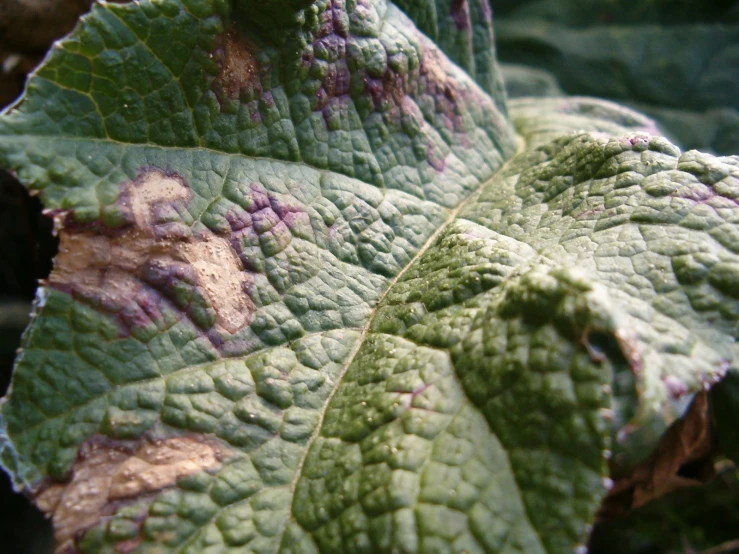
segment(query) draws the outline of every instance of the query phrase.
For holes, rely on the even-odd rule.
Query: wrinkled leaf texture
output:
[[[668,409],[671,399],[695,392],[720,377],[736,358],[739,161],[676,149],[640,115],[609,103],[578,98],[514,103],[509,119],[493,50],[491,13],[487,2],[282,1],[149,0],[123,5],[98,5],[33,75],[22,102],[0,120],[0,161],[41,198],[60,235],[60,252],[38,298],[2,411],[4,466],[53,519],[59,552],[551,552],[568,552],[583,543],[609,485],[607,462],[615,431]]]

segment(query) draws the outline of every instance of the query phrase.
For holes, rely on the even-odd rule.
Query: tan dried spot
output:
[[[36,498],[37,506],[48,515],[52,517],[58,553],[69,547],[77,533],[97,524],[102,518],[111,513],[111,503],[139,497],[175,485],[178,480],[201,471],[216,469],[230,453],[225,447],[194,437],[183,436],[141,443],[133,447],[107,440],[93,439],[82,447],[74,466],[72,480],[65,484],[54,484],[42,491]]]
[[[62,229],[58,231],[59,239],[59,252],[55,260],[54,269],[49,278],[50,283],[69,286],[87,293],[93,294],[97,291],[107,296],[113,297],[130,298],[139,286],[138,281],[133,277],[146,260],[154,242],[153,238],[131,230],[115,236],[98,235],[93,232]]]
[[[218,323],[232,334],[248,323],[248,317],[253,310],[253,303],[244,291],[244,277],[242,264],[226,240],[210,235],[200,242],[179,244],[177,250],[177,257],[189,263],[198,276],[198,280],[212,306],[218,315]]]
[[[137,180],[134,186],[129,189],[130,195],[129,202],[138,227],[143,228],[152,224],[151,218],[152,214],[151,209],[154,205],[162,203],[172,203],[179,200],[187,200],[190,196],[190,191],[181,180],[158,171],[150,171],[141,175]]]
[[[172,223],[165,219],[163,227],[158,220],[163,209],[190,199],[190,190],[178,177],[167,175],[158,170],[150,170],[141,174],[134,182],[124,185],[121,203],[129,213],[132,224],[122,230],[103,230],[65,226],[65,218],[57,218],[56,225],[60,241],[54,269],[48,280],[52,286],[74,290],[83,297],[94,298],[106,305],[117,305],[130,301],[143,286],[142,279],[147,267],[153,262],[165,269],[181,263],[189,264],[196,274],[200,292],[216,312],[216,325],[232,334],[248,323],[253,312],[253,303],[243,288],[248,277],[238,256],[231,247],[227,239],[206,231],[197,236],[168,232],[166,225]]]
[[[715,448],[708,393],[704,389],[696,394],[691,405],[683,417],[672,425],[662,437],[654,453],[624,476],[616,480],[603,502],[599,514],[602,518],[617,517],[680,488],[701,485],[714,475],[713,457]]]
[[[221,70],[216,79],[220,82],[226,97],[233,99],[238,98],[242,89],[252,89],[259,85],[259,66],[253,51],[253,46],[245,41],[236,28],[232,28],[221,37]]]

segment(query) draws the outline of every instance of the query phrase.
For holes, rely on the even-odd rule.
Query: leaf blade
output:
[[[578,259],[554,244],[633,225],[625,220],[580,230],[558,206],[551,216],[560,227],[547,238],[532,227],[533,213],[585,188],[602,187],[600,171],[635,167],[637,189],[653,174],[677,170],[695,177],[688,192],[733,176],[732,162],[692,156],[675,167],[676,148],[632,132],[649,123],[611,107],[581,101],[554,134],[575,128],[631,134],[618,142],[583,134],[547,141],[547,118],[526,127],[527,149],[502,169],[515,140],[500,105],[438,51],[395,7],[378,2],[336,7],[321,1],[292,22],[278,7],[259,6],[252,21],[218,3],[169,1],[97,8],[32,82],[23,105],[0,122],[0,157],[40,194],[57,221],[62,249],[17,363],[12,394],[3,402],[4,463],[56,519],[59,542],[86,552],[163,548],[170,552],[275,551],[383,551],[446,548],[479,552],[572,550],[584,537],[604,493],[613,379],[656,341],[656,353],[643,366],[666,367],[659,356],[670,349],[647,324],[638,338],[622,333],[626,296],[618,296],[583,248]],[[716,374],[714,344],[727,356],[727,325],[712,334],[691,311],[667,314],[697,327],[706,361],[677,368],[688,389]],[[637,384],[647,404],[663,405],[669,388],[652,369]],[[108,131],[129,100],[140,102],[144,126]],[[731,207],[717,251],[731,263]],[[162,42],[160,30],[180,21],[181,41]],[[194,450],[199,463],[186,466],[171,445]],[[729,262],[717,280],[722,295],[735,274]],[[509,355],[495,349],[510,336],[518,345]],[[274,23],[286,37],[265,36],[264,21]],[[130,75],[140,88],[129,94],[122,80]],[[550,165],[547,191],[535,188]],[[88,506],[71,517],[65,505]],[[636,290],[638,309],[651,308]],[[532,189],[530,206],[518,192]]]

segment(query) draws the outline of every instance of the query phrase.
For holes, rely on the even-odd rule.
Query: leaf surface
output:
[[[609,104],[582,100],[525,107],[514,113],[525,143],[514,157],[516,138],[497,94],[494,58],[478,61],[479,39],[440,16],[443,3],[403,8],[425,29],[421,13],[435,13],[437,48],[396,6],[381,1],[253,4],[166,0],[97,7],[34,76],[21,105],[0,120],[0,159],[41,198],[55,221],[61,244],[53,272],[41,290],[2,412],[4,465],[53,519],[60,552],[568,552],[581,543],[609,486],[607,462],[613,431],[720,376],[735,358],[738,160],[680,151],[665,140],[648,135],[649,120]],[[453,45],[471,47],[471,58]]]
[[[736,89],[736,75],[724,69],[735,65],[739,53],[736,48],[739,25],[686,25],[662,27],[657,25],[611,26],[595,26],[583,29],[532,19],[528,20],[510,20],[498,30],[499,49],[504,60],[516,63],[524,63],[554,72],[563,88],[570,93],[596,95],[618,100],[630,100],[683,109],[703,109],[724,106],[736,109],[739,104],[732,91]]]
[[[520,69],[506,76],[509,96],[557,94],[557,87],[551,84],[552,78],[569,94],[598,96],[625,103],[655,118],[663,131],[685,149],[694,148],[720,154],[734,154],[739,148],[739,112],[734,91],[738,87],[735,73],[725,69],[737,65],[739,30],[736,23],[738,13],[735,4],[659,1],[638,3],[609,0],[595,0],[588,2],[544,1],[518,4],[511,10],[499,10],[497,42],[502,61],[516,66],[525,65],[536,71],[527,73]]]
[[[537,19],[560,23],[576,27],[655,23],[663,25],[736,22],[739,18],[739,12],[735,3],[730,0],[720,0],[702,3],[697,3],[690,0],[644,0],[638,3],[624,0],[501,0],[495,4],[496,13],[504,18],[525,19]]]

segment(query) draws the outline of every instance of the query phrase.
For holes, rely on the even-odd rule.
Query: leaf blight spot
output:
[[[34,497],[37,505],[53,521],[57,552],[65,552],[72,548],[76,538],[125,505],[162,490],[176,485],[179,480],[203,471],[211,471],[218,468],[230,455],[230,450],[217,442],[194,435],[184,435],[159,439],[143,439],[137,442],[116,441],[102,436],[95,436],[82,445],[73,466],[70,480],[66,483],[54,483],[41,487]]]
[[[255,54],[255,47],[240,32],[236,26],[232,25],[226,32],[216,37],[216,46],[211,55],[218,65],[220,70],[215,78],[212,86],[222,103],[231,100],[240,100],[249,101],[255,99],[263,94],[260,78],[260,67]]]
[[[49,286],[68,292],[99,309],[119,314],[126,327],[148,324],[158,311],[157,306],[167,301],[186,313],[201,330],[234,333],[249,324],[254,307],[246,289],[250,277],[228,239],[218,235],[203,226],[196,232],[179,218],[177,207],[188,202],[191,197],[190,188],[180,176],[154,168],[142,169],[136,179],[123,185],[118,207],[126,224],[119,228],[110,228],[99,222],[88,224],[75,223],[73,211],[56,217],[56,227],[60,240],[59,253],[49,280]]]

